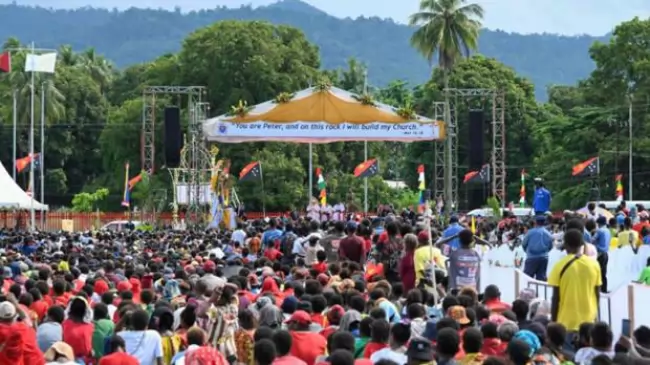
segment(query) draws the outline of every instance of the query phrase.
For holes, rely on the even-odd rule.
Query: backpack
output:
[[[287,232],[282,239],[281,244],[281,250],[282,252],[285,257],[292,257],[293,246],[296,239],[297,239],[297,235],[295,233],[291,232]]]

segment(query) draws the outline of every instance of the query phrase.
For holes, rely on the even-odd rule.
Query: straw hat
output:
[[[49,362],[56,361],[58,357],[63,357],[69,361],[74,361],[75,359],[73,350],[70,345],[64,342],[60,341],[55,343],[44,353],[45,360]]]

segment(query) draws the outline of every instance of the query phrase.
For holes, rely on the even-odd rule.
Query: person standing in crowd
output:
[[[464,228],[458,223],[458,217],[453,214],[450,218],[449,225],[443,232],[442,238],[444,239],[458,235]],[[451,251],[457,250],[460,246],[460,242],[458,238],[455,238],[448,242],[448,247],[450,247]],[[449,254],[446,251],[445,254]]]
[[[473,240],[473,235],[470,230],[464,229],[458,233],[458,239],[460,242],[460,248],[451,252],[448,260],[449,290],[458,289],[469,287],[476,289],[480,288],[479,284],[480,278],[480,263],[481,259],[479,254],[471,247]]]
[[[347,236],[340,241],[338,252],[338,257],[342,260],[347,260],[358,263],[361,265],[365,265],[366,258],[367,254],[365,248],[365,243],[363,239],[356,235],[358,227],[356,223],[351,221],[346,224],[345,229]]]
[[[600,267],[601,281],[601,292],[606,293],[608,289],[607,284],[607,275],[608,253],[612,236],[611,232],[607,226],[607,220],[604,216],[600,216],[597,220],[598,227],[595,234],[593,235],[592,242],[595,246],[598,252],[597,257],[597,261]]]
[[[320,241],[320,243],[324,250],[327,255],[327,261],[334,262],[338,260],[339,256],[339,248],[341,240],[345,237],[345,223],[341,221],[336,221],[334,224],[334,229],[331,233],[324,236]]]
[[[618,234],[617,239],[618,237],[618,247],[630,246],[634,251],[639,245],[640,241],[639,237],[639,233],[632,229],[632,219],[629,217],[625,217],[623,223],[622,230]]]
[[[404,236],[404,243],[405,251],[399,266],[399,272],[404,292],[407,293],[416,286],[416,279],[414,261],[414,255],[417,245],[417,237],[413,234],[409,233]]]
[[[542,215],[535,217],[535,227],[528,230],[523,240],[522,246],[526,253],[526,257],[524,265],[524,273],[532,278],[542,281],[546,281],[546,275],[549,257],[549,253],[553,247],[553,238],[551,233],[545,228],[546,220],[546,216]]]
[[[542,178],[538,177],[534,179],[535,185],[535,190],[533,204],[533,211],[536,216],[541,215],[545,215],[550,209],[552,199],[550,191],[545,187]]]
[[[569,332],[567,339],[572,338],[582,323],[591,323],[595,321],[598,315],[599,305],[599,293],[602,282],[600,268],[597,263],[581,254],[583,243],[583,236],[581,230],[571,229],[564,234],[564,245],[567,255],[556,263],[549,274],[548,283],[553,289],[553,296],[551,306],[551,320],[563,324]]]
[[[148,329],[149,319],[149,314],[144,310],[139,309],[133,312],[130,317],[130,329],[116,333],[124,340],[125,345],[125,349],[128,354],[134,356],[140,364],[163,365],[163,357],[162,340],[158,332]]]

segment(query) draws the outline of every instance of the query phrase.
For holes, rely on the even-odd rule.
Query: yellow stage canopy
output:
[[[444,126],[442,122],[423,117],[359,96],[335,87],[323,88],[312,87],[290,95],[250,107],[241,106],[231,113],[207,120],[203,125],[204,133],[209,141],[228,143],[236,143],[254,141],[277,141],[307,143],[327,143],[339,141],[402,141],[406,142],[444,139]]]

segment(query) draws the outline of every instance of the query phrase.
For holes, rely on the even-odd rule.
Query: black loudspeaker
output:
[[[179,167],[181,158],[180,154],[183,147],[183,143],[181,131],[180,116],[180,109],[177,107],[166,107],[164,114],[165,133],[164,137],[165,145],[164,143],[165,151],[165,164],[167,168],[175,168]]]
[[[426,189],[424,192],[424,197],[425,201],[431,201],[431,191],[430,189]]]
[[[468,171],[479,171],[488,161],[485,156],[485,116],[483,110],[469,110],[469,125],[468,166]],[[482,207],[486,202],[489,184],[483,184],[471,183],[466,186],[467,192],[467,209],[470,210]]]

